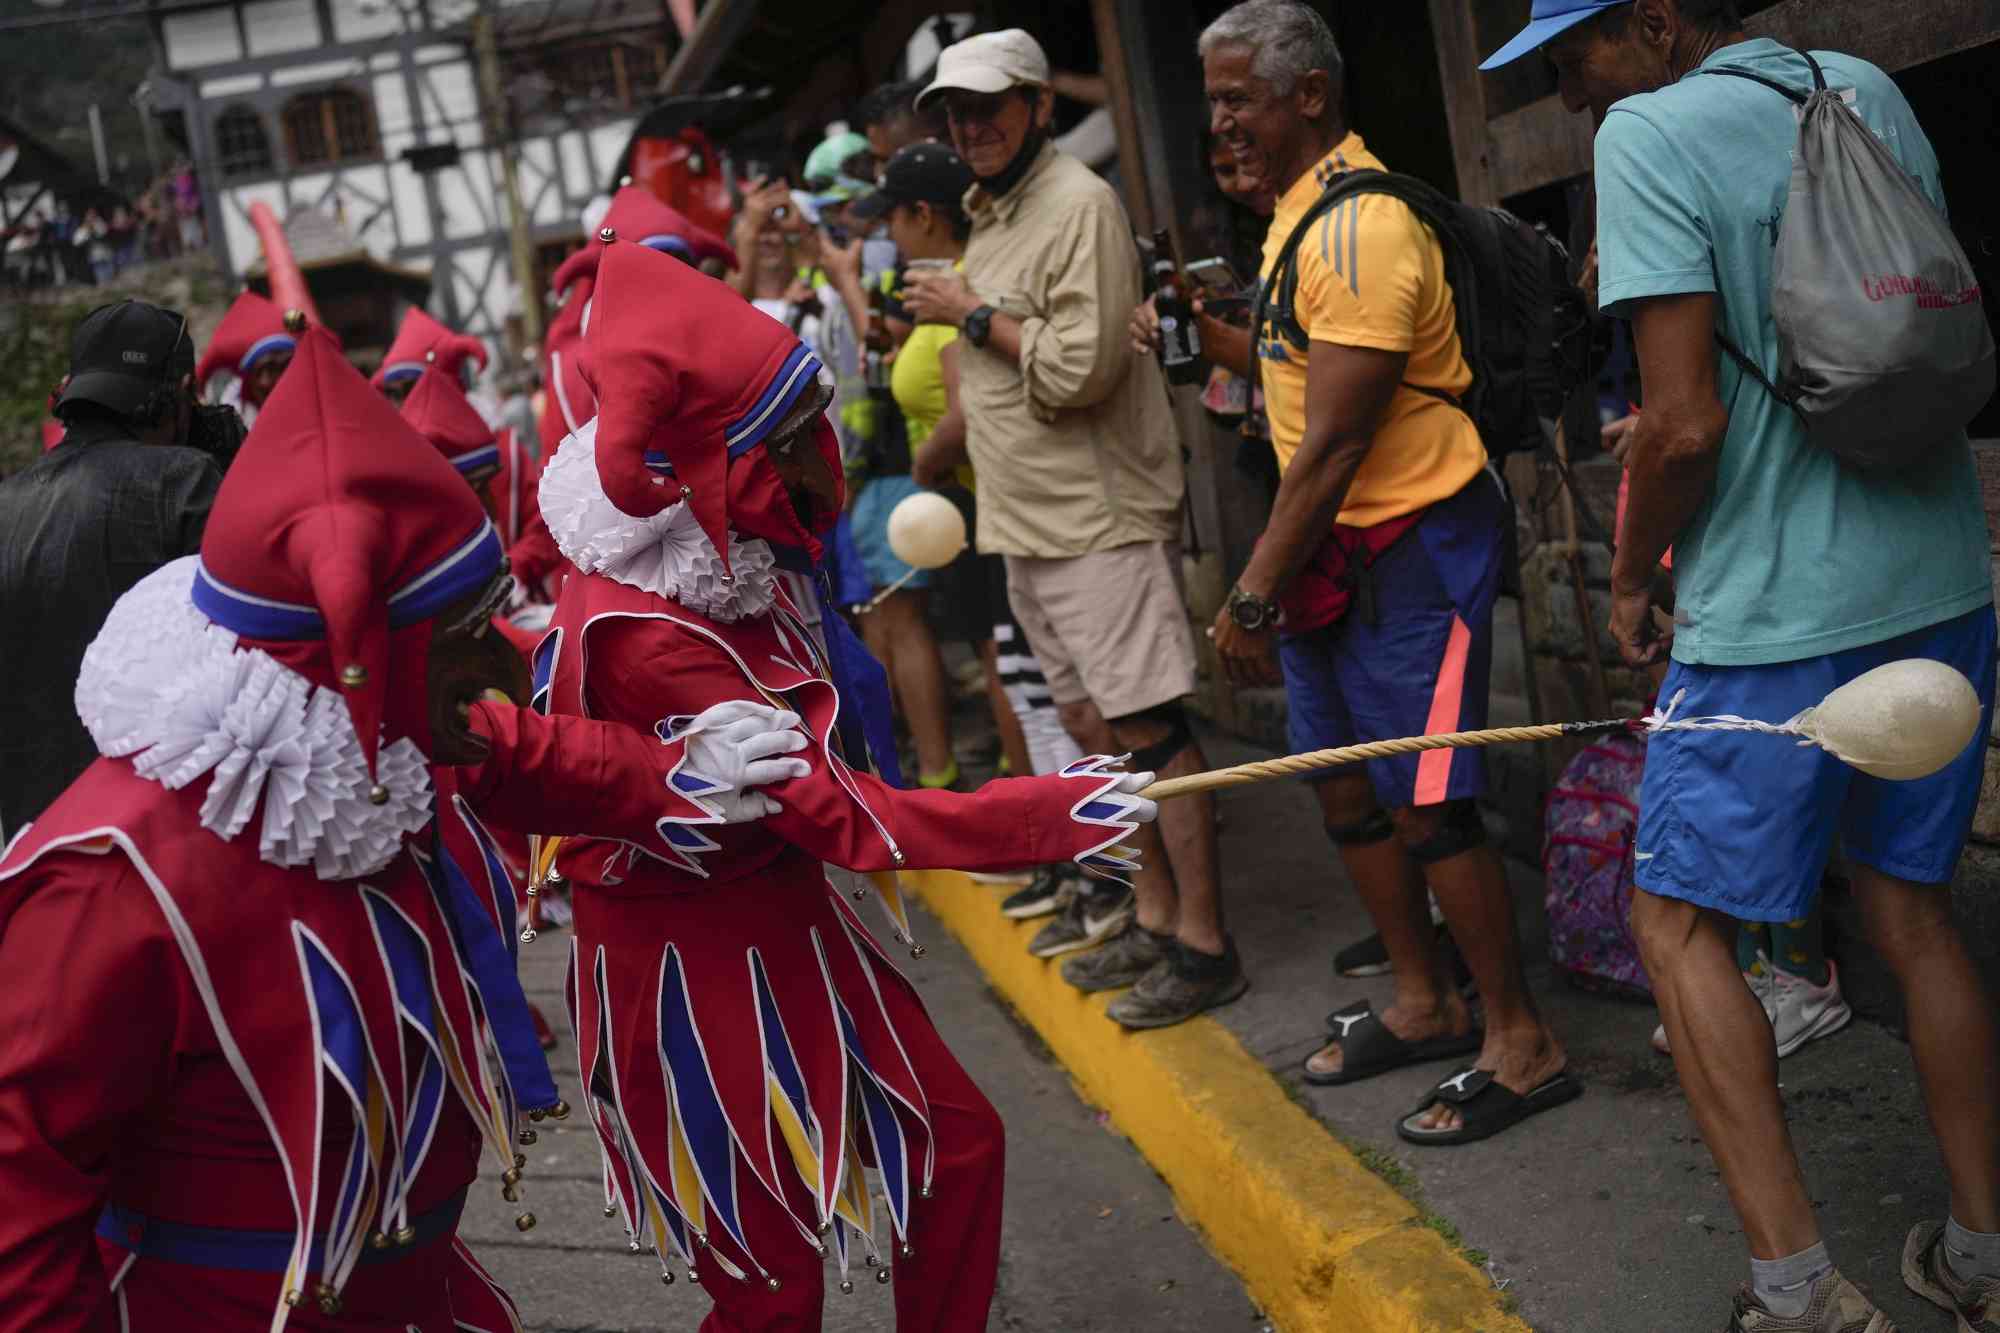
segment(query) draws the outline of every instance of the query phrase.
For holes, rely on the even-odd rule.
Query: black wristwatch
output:
[[[1235,624],[1247,632],[1255,633],[1275,626],[1280,614],[1280,607],[1275,601],[1244,592],[1239,586],[1231,589],[1225,608]]]
[[[982,304],[969,313],[963,321],[962,330],[968,341],[976,348],[984,348],[987,344],[990,334],[992,319],[996,312],[993,306]]]

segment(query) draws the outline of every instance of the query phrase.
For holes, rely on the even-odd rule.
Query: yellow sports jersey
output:
[[[1473,379],[1457,338],[1455,308],[1439,241],[1406,204],[1382,194],[1362,194],[1345,202],[1317,221],[1297,251],[1296,317],[1312,341],[1408,353],[1408,366],[1338,514],[1340,523],[1367,527],[1408,514],[1457,493],[1486,465],[1487,453],[1470,418],[1456,407],[1413,386],[1463,395]],[[1307,355],[1267,327],[1257,350],[1273,441],[1280,469],[1288,466],[1306,431]],[[1288,238],[1334,176],[1353,169],[1386,169],[1352,132],[1278,200],[1262,254],[1265,281]]]

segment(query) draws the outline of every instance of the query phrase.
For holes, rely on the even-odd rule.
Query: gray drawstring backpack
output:
[[[1995,348],[1974,270],[1947,221],[1886,147],[1836,91],[1829,90],[1818,61],[1800,51],[1813,76],[1812,92],[1800,92],[1757,73],[1724,65],[1705,72],[1748,79],[1780,93],[1796,105],[1801,130],[1775,259],[1772,304],[1781,358],[1775,382],[1753,358],[1718,332],[1717,340],[1736,363],[1802,419],[1810,442],[1857,467],[1887,471],[1920,464],[1957,441],[1963,428],[1986,404],[1995,388]]]

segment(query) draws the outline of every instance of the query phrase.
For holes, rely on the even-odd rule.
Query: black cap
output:
[[[876,190],[848,205],[847,218],[867,225],[881,219],[897,204],[929,203],[956,208],[975,182],[973,170],[947,145],[926,141],[905,146],[890,158],[882,170]]]
[[[180,313],[131,299],[95,308],[78,323],[72,335],[69,379],[57,404],[58,408],[77,401],[96,403],[126,416],[146,407],[159,386],[194,371],[194,350],[185,319]]]

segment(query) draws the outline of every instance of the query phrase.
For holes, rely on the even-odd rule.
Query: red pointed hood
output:
[[[605,494],[621,511],[644,518],[685,500],[716,550],[727,553],[728,530],[819,553],[818,543],[800,522],[776,471],[759,446],[822,389],[824,369],[818,358],[783,325],[753,307],[731,288],[655,251],[617,240],[603,247],[586,335],[587,367],[599,390],[595,463]],[[819,412],[812,435],[835,478],[842,474],[833,426]]]
[[[641,185],[623,185],[613,196],[599,228],[610,228],[619,237],[671,255],[695,266],[705,259],[716,259],[732,270],[738,266],[734,248]]]
[[[270,300],[246,289],[233,301],[211,338],[195,371],[196,392],[205,394],[210,381],[217,374],[226,373],[241,378],[262,358],[276,352],[293,352],[297,344],[297,336],[287,329],[283,310]]]
[[[369,381],[378,390],[390,383],[420,376],[434,351],[437,364],[449,374],[456,375],[466,359],[473,359],[483,371],[489,360],[484,343],[476,337],[454,332],[418,307],[411,307],[406,313],[393,342],[381,365]]]
[[[392,631],[421,626],[458,600],[485,587],[506,569],[500,538],[471,489],[342,358],[330,334],[315,328],[304,332],[292,366],[268,399],[219,491],[205,531],[192,599],[209,619],[270,650],[303,675],[342,690],[371,772],[385,717],[392,732],[428,742],[423,723],[428,632],[392,654]]]
[[[555,273],[552,286],[558,296],[567,295],[552,318],[544,341],[543,376],[548,395],[538,424],[544,460],[554,457],[563,439],[596,416],[595,386],[583,372],[585,320],[595,285],[596,269],[603,250],[602,242],[594,239],[589,245],[569,256]]]
[[[403,420],[430,442],[463,477],[490,471],[500,466],[499,447],[495,430],[480,415],[459,386],[456,377],[435,363],[428,365],[399,410]]]

